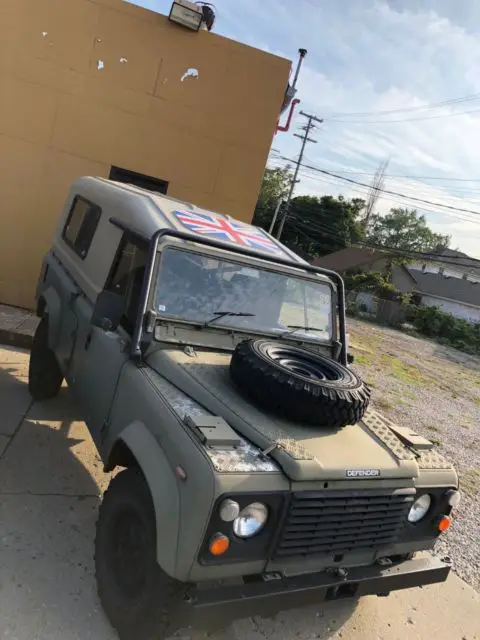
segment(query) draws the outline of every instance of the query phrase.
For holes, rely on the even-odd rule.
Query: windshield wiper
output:
[[[225,317],[252,317],[256,315],[252,313],[243,312],[223,311],[214,312],[214,316],[205,322],[202,326],[206,327],[215,322]]]
[[[316,332],[325,332],[325,329],[316,327],[305,326],[301,325],[287,325],[287,326],[289,330],[284,332],[279,336],[282,338],[285,336],[292,334],[299,330],[309,331]]]

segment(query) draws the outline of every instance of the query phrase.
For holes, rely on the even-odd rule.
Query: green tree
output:
[[[367,240],[370,244],[392,248],[404,251],[419,251],[423,252],[437,250],[448,247],[450,240],[450,236],[435,233],[429,228],[424,215],[419,215],[417,211],[403,208],[392,208],[386,216],[374,215],[371,220],[367,230]]]
[[[275,210],[279,200],[287,196],[291,181],[292,175],[290,167],[286,166],[285,168],[266,169],[254,214],[253,224],[268,230],[270,226]]]
[[[347,200],[343,197],[323,196],[319,198],[315,196],[298,196],[292,200],[281,241],[297,250],[303,255],[313,258],[337,251],[357,242],[363,238],[363,230],[360,218],[360,214],[365,206],[365,202],[360,199]]]

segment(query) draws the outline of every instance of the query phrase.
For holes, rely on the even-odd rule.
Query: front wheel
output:
[[[150,492],[144,477],[139,468],[130,468],[119,473],[111,482],[100,507],[95,543],[95,565],[98,595],[104,610],[111,624],[116,630],[121,640],[161,640],[169,629],[169,611],[178,599],[179,590],[177,584],[161,570],[156,560],[156,520]]]

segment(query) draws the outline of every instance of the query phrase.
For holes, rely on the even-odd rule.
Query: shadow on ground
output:
[[[67,389],[63,387],[57,400],[32,405],[27,388],[28,354],[2,349],[0,359],[0,398],[10,397],[13,389],[15,398],[8,412],[8,439],[0,463],[0,637],[30,640],[110,639],[115,637],[100,611],[94,587],[92,562],[94,530],[101,491],[108,479],[103,473],[92,442]],[[17,422],[13,429],[13,416]]]
[[[0,636],[20,640],[113,640],[116,636],[103,615],[96,595],[93,564],[93,545],[99,500],[111,477],[103,473],[102,466],[85,424],[81,421],[80,414],[67,389],[63,387],[56,400],[32,404],[26,387],[28,354],[7,349],[0,352],[0,398],[14,397],[11,407],[6,447],[0,463]],[[227,628],[207,633],[212,640],[252,640],[275,637],[304,639],[333,637],[354,612],[356,601],[342,601],[298,611],[284,612],[271,619],[252,618],[235,622]],[[175,635],[194,639],[206,638],[204,631],[190,629]]]

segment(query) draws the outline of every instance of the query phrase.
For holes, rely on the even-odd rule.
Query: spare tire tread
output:
[[[274,360],[269,361],[263,356],[259,355],[258,345],[265,340],[248,340],[239,344],[233,354],[230,367],[230,373],[233,380],[256,404],[268,410],[294,420],[324,427],[339,428],[349,424],[354,424],[361,420],[368,406],[370,398],[370,389],[355,373],[327,357],[302,348],[293,347],[287,344],[281,346],[287,349],[294,349],[297,356],[301,356],[302,352],[310,358],[315,357],[321,362],[327,362],[338,370],[340,380],[323,385],[321,381],[310,381],[292,372],[283,370]]]

